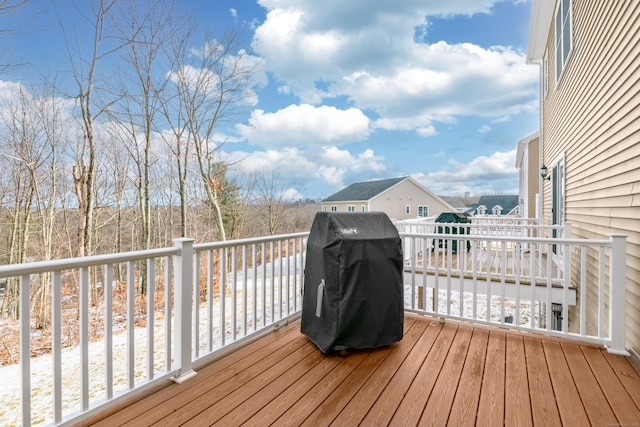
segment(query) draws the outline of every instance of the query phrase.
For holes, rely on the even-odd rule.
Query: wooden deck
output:
[[[364,351],[355,351],[347,357],[322,354],[299,330],[299,322],[288,325],[242,348],[199,371],[196,377],[182,384],[172,384],[114,413],[102,413],[92,420],[96,425],[107,426],[121,425],[140,426],[158,425],[283,426],[417,425],[538,426],[640,426],[640,378],[625,358],[611,355],[599,347],[536,335],[449,321],[443,323],[436,319],[408,314],[405,318],[405,335],[401,342],[392,346]]]

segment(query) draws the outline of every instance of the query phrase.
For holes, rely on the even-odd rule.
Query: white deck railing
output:
[[[493,324],[582,340],[604,345],[612,352],[626,355],[624,336],[626,277],[626,235],[612,235],[606,240],[559,239],[461,234],[430,233],[402,234],[405,262],[405,293],[406,309],[476,322]]]
[[[468,223],[444,223],[436,222],[436,217],[408,219],[410,220],[396,220],[394,223],[400,232],[411,233],[436,233],[439,227],[464,227],[470,229],[466,233],[471,234],[494,236],[529,237],[542,237],[555,238],[570,237],[570,227],[568,224],[560,225],[545,225],[540,223],[540,220],[533,218],[524,218],[504,215],[506,216],[476,216],[468,217]]]
[[[256,335],[266,333],[300,314],[307,232],[254,239],[198,244],[189,239],[177,239],[171,248],[6,266],[0,266],[0,277],[20,281],[20,370],[21,374],[20,411],[15,424],[70,424],[127,397],[130,392],[147,388],[169,379],[180,382],[195,375],[194,368],[231,350]],[[625,236],[612,235],[608,240],[551,239],[546,237],[522,237],[522,230],[509,236],[474,233],[448,234],[401,232],[405,262],[405,310],[562,336],[607,345],[612,351],[624,353]],[[32,358],[31,289],[36,286],[51,286],[51,358],[43,374],[40,361]],[[78,327],[78,345],[66,349],[64,331]],[[556,321],[551,309],[562,303],[561,320]],[[595,325],[587,319],[587,310],[597,312]],[[125,319],[117,317],[116,304],[125,308]],[[37,377],[45,378],[36,385],[31,379]],[[559,264],[556,252],[565,254]],[[605,264],[611,259],[610,268],[605,272]],[[586,296],[576,300],[575,293]],[[69,367],[75,363],[78,373]]]

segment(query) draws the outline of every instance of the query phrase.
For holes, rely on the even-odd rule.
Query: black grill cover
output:
[[[397,230],[386,214],[379,212],[357,213],[338,213],[318,212],[313,222],[307,244],[301,326],[302,333],[307,336],[325,353],[335,350],[366,348],[389,345],[402,339],[404,314],[402,273],[403,261],[401,241]]]

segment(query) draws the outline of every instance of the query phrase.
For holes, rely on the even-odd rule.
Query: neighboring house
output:
[[[354,183],[321,201],[323,211],[332,212],[360,212],[379,211],[384,212],[392,219],[407,219],[421,217],[436,217],[443,212],[452,212],[456,210],[449,204],[410,177],[401,177],[374,181]]]
[[[519,204],[519,195],[491,195],[489,196],[481,196],[477,203],[471,205],[466,212],[469,215],[503,215],[514,214],[515,211]]]
[[[518,142],[515,167],[519,170],[519,194],[520,216],[524,218],[540,218],[543,214],[538,210],[539,182],[540,165],[539,154],[539,131],[529,135]]]
[[[611,232],[627,234],[626,304],[626,346],[638,363],[640,351],[640,54],[640,9],[638,1],[564,0],[553,1],[533,0],[527,61],[540,67],[541,162],[548,172],[547,179],[542,180],[542,211],[545,224],[570,223],[573,238],[606,239]],[[593,328],[598,307],[587,307],[587,326]],[[588,293],[596,291],[595,280],[587,283]]]
[[[468,210],[468,207],[461,198],[457,197],[441,197],[442,201],[443,200],[452,206],[455,210],[455,212],[463,213]]]

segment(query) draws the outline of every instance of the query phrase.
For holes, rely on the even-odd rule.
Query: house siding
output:
[[[409,219],[418,217],[418,205],[425,205],[429,207],[429,217],[435,217],[444,212],[451,212],[456,210],[451,207],[446,205],[438,198],[431,195],[422,188],[410,180],[405,180],[373,198],[370,202],[372,211],[381,211],[386,212],[389,217],[393,219]],[[405,206],[410,204],[411,208],[410,214],[405,214]]]
[[[565,221],[571,224],[573,238],[602,239],[619,232],[627,235],[627,271],[626,344],[636,355],[640,354],[640,2],[628,1],[572,0],[573,48],[560,81],[555,80],[555,66],[554,25],[552,20],[547,40],[549,76],[549,91],[542,103],[542,126],[543,162],[550,168],[556,159],[564,156],[565,168]],[[551,181],[543,181],[543,212],[546,224],[551,223]],[[588,326],[594,325],[597,311],[589,309]],[[590,280],[588,293],[595,292],[595,280]]]
[[[384,212],[392,219],[410,219],[418,217],[418,206],[429,206],[429,217],[436,216],[443,212],[454,212],[455,209],[438,197],[434,195],[411,178],[407,178],[368,200],[332,201],[322,201],[322,211],[331,212],[331,207],[335,206],[337,212],[348,212],[348,206],[355,206],[355,212],[362,212],[363,206],[365,212],[372,211],[377,211]],[[408,204],[410,207],[410,214],[406,213],[405,208]]]
[[[338,202],[329,202],[323,203],[323,210],[331,213],[331,206],[336,206],[336,212],[348,212],[348,206],[355,206],[355,212],[362,212],[362,208],[364,205],[364,212],[368,211],[367,206],[367,202],[357,201],[349,201],[345,202],[342,201]]]

